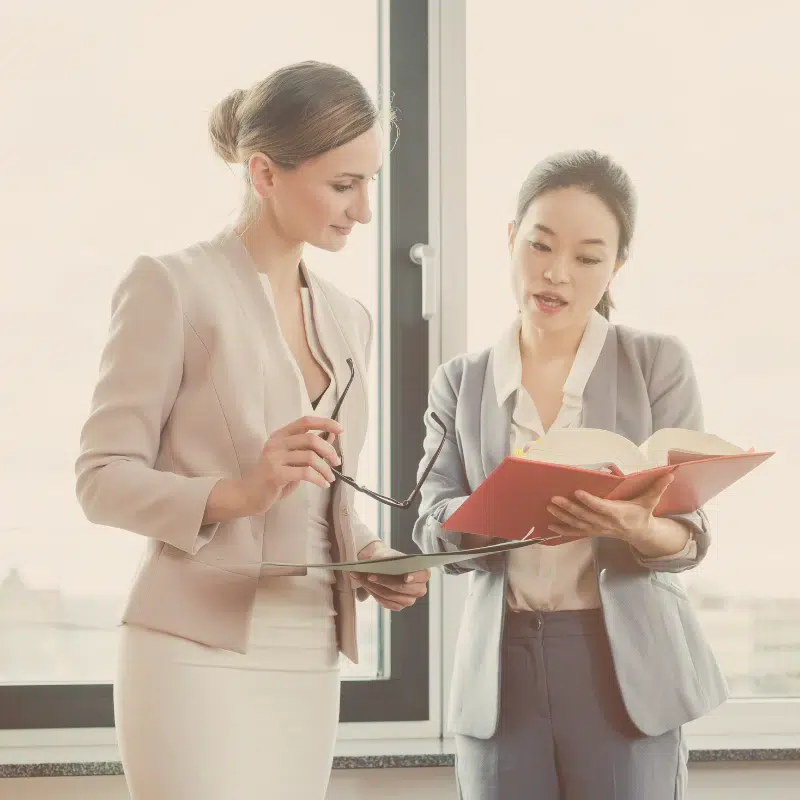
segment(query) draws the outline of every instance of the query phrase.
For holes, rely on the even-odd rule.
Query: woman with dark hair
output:
[[[452,573],[469,573],[470,587],[460,629],[452,681],[449,725],[457,740],[457,774],[464,800],[671,800],[686,797],[687,753],[680,726],[716,708],[726,698],[726,685],[676,573],[695,567],[706,555],[710,542],[708,520],[703,511],[676,517],[654,517],[653,512],[670,479],[662,480],[631,501],[607,501],[584,493],[552,499],[549,509],[556,522],[545,535],[571,537],[556,546],[537,545],[448,567]],[[498,343],[481,353],[457,357],[439,368],[430,389],[424,465],[440,440],[432,413],[443,420],[451,435],[424,487],[414,540],[427,553],[479,544],[480,537],[443,531],[441,525],[508,454],[552,430],[582,426],[614,431],[639,444],[661,427],[702,428],[701,400],[689,355],[678,339],[611,323],[610,283],[627,259],[635,222],[635,194],[627,173],[609,158],[592,150],[557,154],[536,166],[521,187],[515,218],[508,228],[512,282],[518,313]]]

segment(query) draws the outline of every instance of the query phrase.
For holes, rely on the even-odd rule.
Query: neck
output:
[[[521,321],[520,342],[520,352],[523,360],[553,361],[573,359],[577,352],[586,327],[586,321],[581,325],[553,331],[537,328],[523,313]]]
[[[235,231],[240,237],[259,273],[267,275],[271,285],[273,293],[277,296],[294,293],[299,289],[301,282],[300,266],[303,250],[303,243],[290,242],[281,234],[272,218],[263,214],[248,222],[241,220],[235,227]]]

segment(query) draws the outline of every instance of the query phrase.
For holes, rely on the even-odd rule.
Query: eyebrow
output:
[[[606,241],[601,238],[590,238],[588,239],[581,240],[580,244],[593,245],[606,245]],[[535,229],[552,236],[556,236],[556,233],[551,229],[541,224],[537,223],[534,226]]]
[[[352,178],[358,180],[367,180],[367,175],[360,173],[346,172],[342,172],[335,176],[337,178]],[[383,169],[383,165],[375,172],[373,177],[378,175],[381,171]]]

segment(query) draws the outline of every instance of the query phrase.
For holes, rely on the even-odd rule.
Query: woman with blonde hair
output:
[[[382,146],[378,111],[357,79],[339,67],[309,61],[280,69],[247,91],[235,91],[214,109],[209,125],[213,147],[226,162],[243,165],[247,196],[239,221],[213,237],[167,255],[138,257],[114,293],[111,324],[76,466],[78,499],[90,521],[146,536],[148,545],[124,612],[114,698],[120,753],[133,800],[255,800],[267,797],[322,800],[329,779],[339,708],[339,652],[357,661],[355,588],[341,571],[264,570],[261,561],[298,563],[370,557],[388,549],[362,524],[353,508],[354,483],[344,472],[355,470],[367,430],[367,360],[374,329],[366,308],[308,270],[301,257],[306,243],[332,252],[343,248],[354,225],[371,221],[368,184],[381,167]],[[367,580],[357,589],[393,609],[407,607],[426,592],[427,571],[404,578]]]

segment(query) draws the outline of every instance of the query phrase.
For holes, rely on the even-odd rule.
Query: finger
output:
[[[399,594],[374,584],[365,585],[364,588],[366,588],[369,594],[375,598],[382,606],[395,610],[399,610],[410,607],[418,598]]]
[[[292,422],[275,432],[273,435],[290,436],[309,432],[310,431],[318,431],[336,434],[340,434],[344,431],[340,423],[327,417],[309,416],[305,416]]]
[[[288,450],[309,450],[313,451],[323,458],[330,464],[337,467],[341,464],[341,460],[334,447],[318,435],[311,433],[307,433],[283,437],[280,441],[281,446]]]
[[[384,575],[375,573],[364,576],[364,579],[368,585],[378,585],[393,589],[397,589],[402,587],[405,585],[404,576],[402,575],[397,576],[393,575]]]
[[[424,596],[427,592],[427,586],[423,583],[411,584],[402,583],[398,584],[396,583],[387,584],[381,579],[388,576],[376,576],[378,580],[372,580],[373,576],[370,576],[365,585],[382,593],[389,593],[393,596],[402,597],[418,598]]]
[[[671,473],[663,476],[644,492],[641,498],[654,507],[659,501],[669,485],[673,482],[674,477]]]
[[[370,576],[364,585],[371,591],[375,591],[388,598],[394,601],[398,601],[402,598],[412,599],[416,599],[425,595],[427,591],[427,584],[406,584],[386,581],[387,578],[393,578],[397,576],[382,576]]]
[[[405,583],[427,583],[430,579],[430,570],[427,569],[408,573],[404,577]]]
[[[377,603],[388,610],[393,611],[400,611],[407,607],[407,606],[394,603],[383,598],[368,590],[370,596],[374,598]]]
[[[577,529],[585,532],[594,527],[587,522],[551,504],[547,508],[548,512],[560,523],[568,527]]]
[[[575,537],[586,538],[592,534],[585,531],[579,530],[567,525],[559,524],[553,524],[548,526],[548,530],[561,537]]]
[[[335,477],[328,462],[315,453],[305,450],[297,450],[293,451],[289,451],[286,455],[284,463],[289,466],[299,467],[308,466],[317,471],[329,484],[335,482]]]
[[[387,600],[374,590],[374,586],[371,586],[364,575],[357,573],[350,573],[350,579],[356,586],[362,588],[382,606],[391,610],[400,610],[405,607]]]
[[[570,515],[571,517],[581,521],[591,526],[598,526],[607,525],[613,517],[610,509],[597,512],[580,503],[569,500],[565,498],[555,497],[548,506],[548,510],[555,508]]]
[[[582,490],[576,490],[574,494],[580,505],[599,515],[607,517],[613,517],[616,510],[616,501],[610,501],[596,496]],[[554,497],[553,501],[558,499]]]
[[[368,580],[379,583],[383,585],[401,589],[405,586],[412,584],[426,584],[430,577],[430,573],[428,569],[399,575],[387,575],[373,574],[368,576]]]
[[[305,481],[316,485],[324,489],[330,488],[331,484],[317,470],[310,466],[284,466],[279,472],[279,477],[287,483]]]
[[[371,593],[382,605],[393,610],[401,610],[413,606],[419,598],[415,596],[388,593],[372,590]]]

